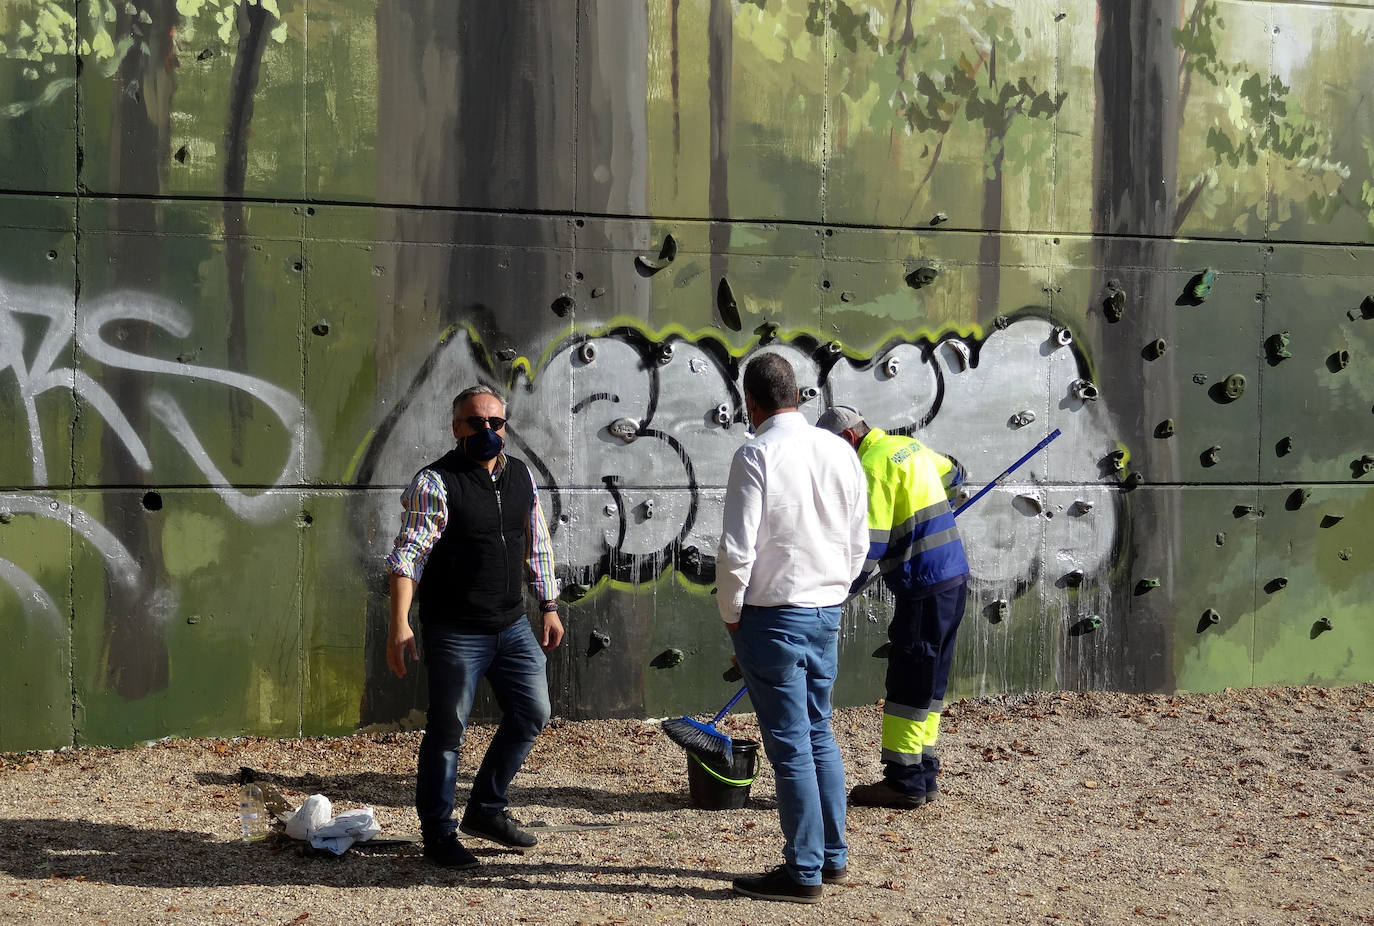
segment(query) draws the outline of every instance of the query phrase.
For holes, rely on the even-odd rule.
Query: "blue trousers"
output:
[[[925,717],[924,735],[918,762],[912,754],[897,755],[884,748],[884,776],[894,788],[908,793],[921,794],[938,790],[936,777],[940,767],[937,751],[939,716],[942,712],[949,678],[956,634],[965,611],[967,582],[935,594],[917,598],[901,594],[897,596],[888,635],[891,643],[887,668],[885,713],[906,717]]]
[[[472,783],[468,806],[484,814],[500,813],[509,804],[508,787],[551,715],[545,668],[547,661],[526,619],[522,618],[498,634],[457,633],[451,627],[423,625],[421,631],[428,677],[429,700],[426,729],[417,756],[416,806],[423,837],[427,842],[453,835],[457,828],[453,816],[458,759],[478,681],[486,675],[503,716]]]
[[[833,869],[847,865],[847,846],[845,840],[846,791],[842,758],[831,729],[831,693],[837,672],[840,608],[744,607],[733,643],[761,730],[765,752],[774,770],[781,829],[784,837],[784,858],[791,876],[800,884],[820,884],[822,867]]]

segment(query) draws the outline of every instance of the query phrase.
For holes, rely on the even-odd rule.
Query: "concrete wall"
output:
[[[410,719],[425,700],[417,672],[400,683],[385,670],[385,555],[399,523],[399,491],[416,469],[447,450],[450,397],[476,380],[509,392],[513,450],[536,470],[569,593],[567,642],[549,662],[556,712],[569,717],[700,713],[725,702],[728,646],[710,595],[725,470],[744,433],[741,368],[760,349],[786,353],[807,389],[806,415],[842,400],[957,457],[984,484],[1055,427],[1064,435],[960,519],[976,578],[956,658],[953,696],[1054,687],[1170,690],[1371,679],[1374,506],[1361,458],[1374,452],[1374,74],[1371,5],[1177,0],[896,0],[260,0],[15,0],[0,8],[0,622],[0,749],[133,741],[169,735],[326,733]],[[858,704],[879,697],[887,602],[877,593],[846,611],[838,700]]]

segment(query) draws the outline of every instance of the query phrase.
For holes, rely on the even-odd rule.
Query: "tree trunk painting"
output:
[[[117,105],[112,120],[111,180],[120,193],[136,195],[115,202],[119,222],[151,233],[161,227],[161,209],[155,201],[136,197],[160,193],[170,149],[171,102],[175,86],[172,45],[177,14],[175,0],[143,0],[120,11],[115,33],[126,36],[140,13],[147,13],[147,54],[131,50],[115,76]],[[164,630],[169,604],[164,598],[165,571],[160,536],[149,521],[137,491],[124,490],[105,493],[104,525],[121,540],[143,570],[147,581],[135,592],[106,576],[106,607],[102,662],[107,686],[125,699],[136,700],[167,688],[169,676]],[[142,286],[149,268],[161,267],[161,244],[156,234],[114,235],[111,240],[112,282],[116,288]],[[135,432],[146,437],[150,427],[141,374],[112,368],[105,376],[106,389],[126,415]],[[102,434],[100,484],[116,486],[137,486],[145,479],[114,432],[107,428]],[[110,335],[130,351],[147,352],[151,330],[146,325],[121,323],[110,326]]]
[[[1140,389],[1140,346],[1158,337],[1172,338],[1171,315],[1161,309],[1173,301],[1165,289],[1165,271],[1172,266],[1178,135],[1178,51],[1172,40],[1178,4],[1164,0],[1100,0],[1098,7],[1096,110],[1094,128],[1094,264],[1098,273],[1095,298],[1100,304],[1110,280],[1118,280],[1128,294],[1125,316],[1100,338],[1105,350],[1099,366],[1102,392],[1112,398],[1111,411],[1123,420],[1122,434],[1150,434],[1156,421],[1169,417],[1177,399],[1169,353],[1150,372],[1158,381],[1150,389]],[[1143,690],[1169,689],[1172,676],[1170,628],[1158,620],[1137,622],[1131,633],[1114,638],[1114,644],[1140,655],[1129,660],[1118,652],[1104,664],[1120,668],[1120,677],[1099,680],[1079,679],[1072,667],[1063,684]],[[1178,500],[1172,491],[1149,491],[1156,529],[1141,534],[1133,556],[1171,574],[1177,553]],[[1146,474],[1163,470],[1174,443],[1153,440],[1141,448],[1131,467]],[[1141,508],[1143,493],[1128,493],[1127,508]],[[1123,594],[1119,607],[1126,608],[1130,599]]]

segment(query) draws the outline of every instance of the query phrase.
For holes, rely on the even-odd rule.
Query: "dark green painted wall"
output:
[[[14,643],[0,659],[0,749],[129,742],[167,735],[336,732],[408,718],[424,701],[415,673],[400,683],[385,670],[385,554],[397,529],[400,487],[447,446],[447,402],[479,378],[509,391],[515,450],[536,468],[567,584],[569,639],[549,664],[557,714],[652,716],[710,709],[727,699],[727,644],[709,591],[726,466],[742,435],[739,369],[757,349],[783,350],[815,393],[804,410],[843,400],[956,456],[984,483],[1055,426],[1065,435],[960,519],[976,575],[955,664],[955,695],[1055,687],[1171,690],[1370,679],[1373,503],[1360,459],[1374,452],[1374,63],[1374,5],[1138,0],[997,3],[782,0],[276,0],[14,0],[0,8],[0,491],[0,627]],[[857,704],[878,697],[887,602],[876,596],[847,610],[838,699]],[[639,428],[628,444],[608,431],[621,418]],[[685,654],[674,669],[649,665],[670,648]],[[1099,388],[1095,402],[1074,397],[1078,379]],[[612,644],[588,656],[593,630]]]

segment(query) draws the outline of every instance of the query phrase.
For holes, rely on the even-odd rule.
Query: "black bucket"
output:
[[[753,740],[733,739],[732,744],[732,759],[728,762],[719,757],[688,752],[687,757],[689,791],[693,805],[701,809],[710,810],[740,809],[746,806],[751,786],[755,778],[759,743]]]

